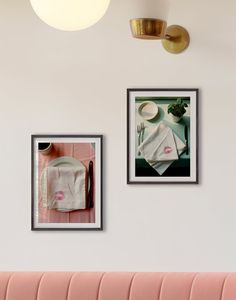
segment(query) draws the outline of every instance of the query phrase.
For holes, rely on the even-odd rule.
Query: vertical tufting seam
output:
[[[15,274],[16,273],[12,273],[9,278],[7,284],[5,296],[5,300],[7,300],[8,290],[10,281]]]
[[[36,300],[38,300],[39,291],[42,280],[45,274],[45,271],[41,276],[39,280],[37,291],[36,296]]]
[[[69,281],[67,292],[66,300],[68,300],[69,296],[70,289],[71,283],[73,278],[75,277],[76,273],[73,273]]]
[[[223,300],[223,296],[226,282],[228,278],[230,275],[229,273],[228,276],[227,274],[223,282],[222,288],[221,295],[220,299]]]
[[[194,276],[194,277],[191,284],[189,296],[189,300],[191,300],[192,296],[192,293],[193,285],[196,279],[199,274],[200,273],[196,273]]]
[[[161,296],[163,285],[165,278],[166,280],[167,275],[164,275],[162,279],[160,290],[158,297],[158,300],[162,299],[160,298]]]
[[[97,296],[97,300],[99,300],[100,290],[102,282],[106,273],[103,273],[99,283]]]
[[[131,293],[133,282],[137,274],[138,273],[134,273],[134,275],[133,275],[130,283],[128,296],[128,300],[130,300]]]

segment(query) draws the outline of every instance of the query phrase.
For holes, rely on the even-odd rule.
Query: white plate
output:
[[[65,157],[60,157],[49,162],[47,167],[46,166],[42,172],[40,180],[40,184],[42,195],[43,203],[47,202],[47,189],[46,168],[48,167],[71,167],[69,166],[76,167],[80,167],[85,168],[85,167],[82,162],[78,160],[71,157],[63,156]],[[63,210],[64,211],[60,210],[62,211],[67,212]]]
[[[155,102],[150,101],[146,101],[142,103],[141,103],[138,109],[138,112],[143,119],[147,120],[151,120],[155,118],[157,116],[158,112],[158,107]]]
[[[79,166],[84,167],[84,165],[78,160],[74,158],[65,156],[64,157],[60,157],[56,159],[51,161],[48,163],[48,167],[64,167],[75,166]]]

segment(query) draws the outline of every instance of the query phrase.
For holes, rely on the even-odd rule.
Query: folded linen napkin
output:
[[[47,167],[46,174],[46,202],[44,198],[43,205],[50,209],[55,209],[59,211],[66,212],[86,208],[86,185],[85,181],[86,175],[86,170],[85,166],[81,167]]]
[[[179,159],[179,155],[182,154],[186,147],[186,146],[178,136],[174,133],[172,129],[167,126],[163,123],[156,125],[153,130],[150,134],[143,142],[138,148],[142,155],[149,164],[161,175],[165,172],[174,161]]]

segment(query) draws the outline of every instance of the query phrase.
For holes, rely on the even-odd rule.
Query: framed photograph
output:
[[[127,89],[127,184],[184,183],[198,183],[198,89]]]
[[[99,135],[31,135],[32,159],[32,197],[31,230],[102,230],[103,223],[102,216],[102,187],[103,169],[102,164],[103,142],[103,136]]]

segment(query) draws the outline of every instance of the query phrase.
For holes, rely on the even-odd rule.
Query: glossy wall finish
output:
[[[1,39],[0,62],[0,117],[1,139],[0,156],[1,160],[0,221],[0,270],[7,270],[136,271],[236,271],[236,243],[235,239],[236,225],[235,177],[236,161],[235,154],[236,142],[235,138],[236,124],[235,117],[236,103],[235,98],[236,40],[231,36],[236,24],[236,1],[190,0],[169,1],[168,24],[181,24],[189,30],[192,44],[184,54],[172,55],[166,52],[158,41],[142,41],[131,38],[128,20],[136,14],[136,0],[113,0],[105,17],[95,26],[81,32],[69,33],[54,30],[40,21],[32,10],[28,0],[0,0],[0,35]],[[104,162],[104,212],[105,230],[101,232],[30,232],[30,137],[31,133],[105,134]],[[161,88],[200,88],[200,172],[201,184],[197,186],[172,185],[168,186],[126,186],[126,87]]]
[[[236,277],[235,273],[230,274],[222,273],[216,273],[212,274],[208,273],[151,273],[11,273],[0,273],[0,300],[29,300],[33,299],[42,300],[49,300],[53,299],[62,300],[138,300],[142,300],[146,299],[151,300],[232,300],[236,298]]]

